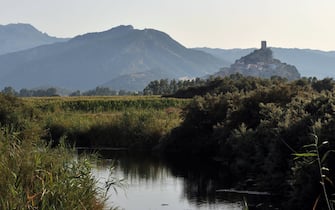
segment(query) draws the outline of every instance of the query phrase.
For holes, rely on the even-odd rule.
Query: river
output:
[[[231,186],[231,179],[227,171],[220,163],[213,161],[204,161],[200,159],[191,159],[179,158],[169,159],[146,154],[134,154],[129,152],[101,151],[103,161],[99,161],[94,169],[93,173],[101,185],[108,179],[109,171],[112,164],[114,168],[112,176],[118,179],[123,179],[120,183],[124,186],[116,188],[116,192],[111,188],[108,193],[109,197],[107,202],[108,208],[113,207],[118,207],[122,210],[206,210],[238,210],[243,209],[242,198],[239,196],[217,192],[218,189],[229,189]]]

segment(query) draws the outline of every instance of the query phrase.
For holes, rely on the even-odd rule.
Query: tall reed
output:
[[[79,209],[103,209],[104,205],[104,199],[102,190],[97,187],[96,182],[91,173],[91,167],[88,158],[81,158],[75,159],[71,152],[62,145],[52,149],[40,141],[36,141],[29,139],[20,139],[20,133],[12,132],[5,128],[0,131],[0,194],[0,209],[62,209],[66,210]]]

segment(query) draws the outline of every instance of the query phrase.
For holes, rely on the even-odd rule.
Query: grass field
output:
[[[57,143],[61,137],[65,137],[70,144],[87,147],[122,147],[142,149],[147,149],[159,143],[160,138],[179,125],[181,121],[180,113],[182,109],[190,100],[180,99],[163,98],[156,96],[112,96],[110,97],[57,97],[23,98],[24,103],[36,109],[40,117],[39,124],[48,131],[46,138],[51,140]]]

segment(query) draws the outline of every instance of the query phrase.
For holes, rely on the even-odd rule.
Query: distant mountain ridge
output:
[[[89,33],[78,36],[65,42],[61,42],[53,44],[40,46],[35,48],[0,56],[0,84],[3,86],[12,86],[17,89],[22,88],[32,88],[40,86],[48,86],[61,87],[76,90],[74,89],[84,90],[93,88],[99,85],[104,85],[115,89],[126,88],[122,84],[129,84],[126,90],[141,90],[153,79],[190,77],[191,78],[198,77],[218,71],[220,67],[227,65],[224,61],[202,51],[186,48],[165,33],[152,29],[147,29],[141,30],[135,29],[131,26],[119,26],[103,32]]]
[[[36,28],[29,24],[18,23],[16,24],[0,25],[0,55],[14,52],[31,48],[46,44],[51,44],[53,43],[66,41],[69,39],[64,38],[60,38],[52,37],[45,33],[40,32]]]
[[[325,51],[308,49],[286,48],[280,48],[270,47],[273,52],[273,56],[283,62],[285,62],[295,66],[303,77],[316,77],[320,79],[327,77],[335,78],[335,51]],[[225,59],[228,63],[232,64],[239,58],[252,52],[256,48],[240,49],[230,49],[208,48],[195,48],[193,49],[201,50],[210,54],[218,58]]]
[[[174,40],[166,33],[152,29],[145,29],[141,30],[135,29],[130,25],[119,26],[102,32],[89,33],[77,36],[71,39],[61,39],[49,36],[39,31],[29,24],[10,24],[4,26],[0,24],[0,89],[6,86],[11,86],[16,89],[42,87],[59,87],[74,90],[85,90],[101,86],[108,87],[117,90],[141,91],[151,80],[164,79],[173,79],[203,77],[218,72],[220,68],[229,66],[242,57],[250,53],[256,49],[236,49],[186,48],[181,44]],[[300,49],[271,48],[274,57],[297,67],[302,76],[315,76],[319,78],[328,77],[335,77],[335,51],[328,52],[316,50]]]

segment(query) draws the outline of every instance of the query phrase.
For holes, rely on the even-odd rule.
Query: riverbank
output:
[[[43,138],[45,131],[40,125],[41,116],[39,112],[26,104],[21,100],[17,98],[0,94],[0,175],[0,209],[81,209],[100,210],[104,209],[105,201],[104,189],[100,188],[96,185],[97,180],[93,177],[91,172],[90,157],[86,156],[81,156],[75,157],[72,150],[67,147],[62,143],[52,148]]]
[[[136,96],[130,97],[78,97],[26,98],[18,102],[26,108],[17,110],[12,107],[3,118],[3,122],[15,121],[10,125],[20,130],[33,125],[43,131],[43,138],[55,148],[61,141],[72,146],[96,148],[125,148],[132,151],[156,151],[169,157],[196,157],[206,159],[214,157],[220,164],[224,164],[237,181],[236,189],[243,191],[263,191],[280,196],[282,209],[307,209],[316,204],[321,210],[333,196],[335,189],[332,185],[334,181],[334,141],[335,104],[334,81],[327,79],[319,81],[312,78],[289,82],[279,78],[263,79],[234,75],[236,76],[215,79],[200,87],[204,95],[196,96],[192,99],[180,99]],[[188,94],[186,89],[183,93],[187,95],[196,92],[194,87]],[[319,185],[324,182],[326,187]],[[7,104],[15,104],[15,101]],[[25,116],[21,120],[20,115]]]

